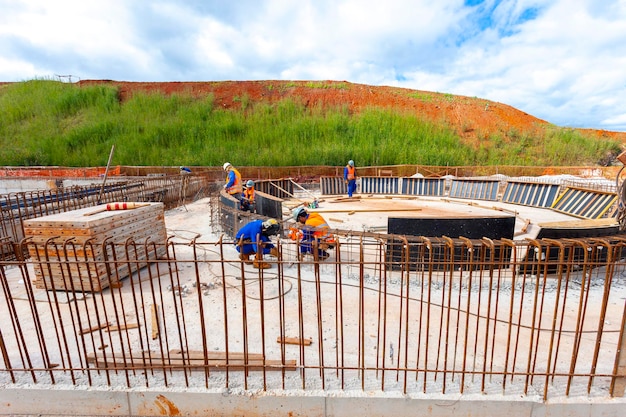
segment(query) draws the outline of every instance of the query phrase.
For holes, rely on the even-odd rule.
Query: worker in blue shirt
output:
[[[276,219],[269,219],[264,221],[259,219],[251,221],[242,227],[236,234],[235,239],[236,248],[239,253],[239,258],[245,263],[252,263],[255,268],[269,268],[271,265],[262,261],[262,255],[267,253],[278,258],[278,249],[271,243],[270,236],[279,234],[280,226]],[[250,255],[256,254],[254,261],[250,261]]]
[[[239,201],[241,200],[241,194],[243,190],[242,177],[238,170],[232,166],[229,162],[225,162],[223,166],[224,171],[227,173],[226,179],[226,183],[223,188],[232,196]]]

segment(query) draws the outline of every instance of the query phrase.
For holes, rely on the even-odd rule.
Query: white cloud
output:
[[[330,79],[377,85],[395,85],[410,88],[475,96],[506,103],[554,124],[626,130],[626,71],[626,0],[486,0],[470,8],[461,0],[389,0],[385,2],[370,0],[239,0],[235,2],[162,0],[146,2],[79,0],[0,0],[0,81],[15,81],[58,74],[72,74],[78,77],[138,81],[168,81],[280,79]]]

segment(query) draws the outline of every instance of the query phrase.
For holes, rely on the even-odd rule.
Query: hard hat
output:
[[[293,217],[296,222],[301,215],[306,215],[307,213],[305,208],[303,207],[299,207],[295,209],[294,208],[292,215],[293,213]]]
[[[229,162],[225,162],[227,163],[224,163],[223,168],[224,171],[228,170],[229,167],[231,167],[231,164]]]
[[[278,223],[276,219],[270,218],[262,223],[262,226],[265,230],[273,225],[278,225]]]
[[[253,187],[255,184],[253,180],[248,180],[246,184],[246,187]]]
[[[280,225],[278,223],[276,219],[270,218],[262,223],[262,230],[263,234],[268,235],[273,235],[278,233],[280,229]]]
[[[354,162],[353,160],[349,160],[348,163],[348,165],[353,167],[354,166]]]

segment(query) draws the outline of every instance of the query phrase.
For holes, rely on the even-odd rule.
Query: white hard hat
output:
[[[231,164],[229,162],[225,162],[227,163],[224,163],[223,168],[225,172],[230,166],[231,168]]]
[[[246,187],[253,187],[255,184],[253,180],[248,180],[246,183]]]
[[[349,160],[348,163],[349,166],[354,166],[354,162],[353,160]]]

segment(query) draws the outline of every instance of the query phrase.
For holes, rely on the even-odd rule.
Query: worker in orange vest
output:
[[[225,162],[223,166],[224,171],[227,173],[226,182],[224,188],[227,192],[238,200],[241,200],[241,195],[243,188],[242,184],[241,175],[238,170],[233,167],[229,162]]]
[[[356,171],[353,160],[349,160],[347,165],[344,169],[344,180],[347,186],[348,197],[352,197],[357,188],[356,183],[356,177],[357,179]]]
[[[255,184],[253,180],[248,180],[244,188],[243,193],[241,200],[241,210],[255,212],[255,187],[254,189]]]
[[[327,249],[334,248],[334,237],[329,233],[330,227],[322,216],[318,213],[308,213],[304,207],[298,207],[293,212],[293,216],[299,229],[290,231],[290,237],[294,240],[300,240],[299,254],[301,255],[309,253],[313,254],[313,242],[317,242],[318,251],[317,254],[320,260],[326,260],[329,256]]]

